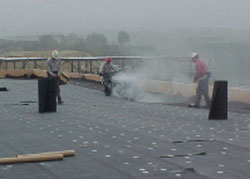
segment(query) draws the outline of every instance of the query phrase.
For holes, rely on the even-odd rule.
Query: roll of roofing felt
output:
[[[12,164],[19,163],[36,162],[50,161],[57,160],[62,160],[63,158],[63,154],[48,154],[46,155],[29,155],[21,157],[16,157],[4,158],[0,158],[0,164]]]
[[[215,119],[216,120],[227,119],[228,109],[228,92],[227,81],[215,81],[214,84],[213,94],[212,96],[211,105],[209,113],[209,119],[211,120]]]
[[[56,99],[57,91],[59,87],[59,80],[56,78],[48,78],[47,87],[46,102],[46,106],[45,108],[46,112],[56,112],[57,110],[57,106]]]
[[[39,111],[40,113],[45,112],[56,112],[57,109],[56,98],[58,87],[58,79],[54,78],[41,78],[39,79],[38,80],[38,91],[39,107]]]
[[[0,87],[0,91],[7,91],[9,90],[5,87]]]
[[[47,88],[47,79],[45,78],[39,78],[38,81],[38,94],[39,108],[39,112],[42,113],[42,112],[46,112],[45,108],[46,104],[46,100]]]

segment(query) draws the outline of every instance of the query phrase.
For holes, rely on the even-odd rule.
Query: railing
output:
[[[192,78],[194,72],[193,65],[190,60],[187,60],[187,57],[181,57],[159,56],[111,56],[101,56],[99,57],[61,57],[61,65],[62,71],[66,72],[75,73],[85,73],[96,74],[98,73],[101,62],[107,58],[111,58],[113,63],[121,69],[127,67],[133,71],[140,73],[142,70],[142,73],[149,73],[145,75],[151,79],[171,81],[190,82]],[[46,70],[47,68],[46,62],[47,58],[41,57],[0,57],[0,70],[17,69],[39,69]]]
[[[191,82],[194,74],[194,65],[185,57],[179,57],[159,56],[155,57],[129,56],[103,56],[101,57],[62,57],[62,70],[66,72],[79,73],[97,73],[100,65],[103,60],[108,57],[112,59],[114,64],[118,65],[120,68],[124,68],[127,65],[133,68],[138,71],[142,65],[141,64],[145,63],[145,60],[149,60],[149,63],[154,62],[158,63],[153,71],[158,73],[160,78],[156,77],[155,79],[170,81],[178,81],[182,82],[182,78],[186,82]],[[217,60],[215,58],[211,64],[210,63],[211,59],[207,61],[209,69],[212,73],[210,84],[215,80],[227,80],[230,86],[250,86],[249,72],[243,71],[238,71],[233,73],[229,73],[230,69],[226,69],[218,68]],[[0,70],[15,69],[47,69],[46,62],[47,58],[41,57],[0,57]],[[162,69],[163,75],[160,74]],[[154,63],[151,68],[154,68]],[[157,60],[160,60],[159,64]]]
[[[105,56],[101,57],[63,57],[61,58],[62,64],[62,68],[65,70],[69,72],[76,72],[81,73],[79,72],[88,73],[96,73],[98,67],[101,62],[101,61],[105,60],[106,57],[112,58],[113,62],[119,64],[120,68],[124,68],[125,62],[126,61],[138,59],[142,59],[142,57],[140,56]],[[39,57],[0,57],[0,70],[15,69],[46,69],[46,62],[47,58]]]

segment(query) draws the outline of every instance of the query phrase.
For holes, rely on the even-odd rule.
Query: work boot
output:
[[[211,105],[210,107],[210,104],[207,104],[205,107],[205,108],[210,109]]]
[[[193,104],[189,104],[188,107],[193,108],[200,108],[200,106],[198,105]]]
[[[58,104],[63,104],[65,102],[60,98],[58,98]]]

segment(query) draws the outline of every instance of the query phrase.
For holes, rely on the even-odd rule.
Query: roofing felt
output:
[[[106,97],[102,91],[71,84],[61,86],[61,91],[65,104],[57,106],[57,113],[38,113],[37,80],[20,80],[0,79],[0,85],[9,88],[7,92],[0,92],[0,157],[9,157],[22,154],[74,149],[76,150],[76,156],[65,158],[61,161],[29,163],[20,164],[0,165],[0,178],[89,178],[184,178],[188,179],[203,178],[246,178],[250,178],[250,115],[246,113],[228,112],[228,120],[208,120],[208,109],[195,109],[169,105],[140,103],[112,97]]]

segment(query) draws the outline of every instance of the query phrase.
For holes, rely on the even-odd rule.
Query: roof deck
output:
[[[0,165],[0,178],[102,178],[183,178],[187,179],[210,178],[226,179],[230,178],[245,179],[250,178],[250,113],[228,112],[228,120],[208,120],[208,109],[195,109],[178,106],[159,104],[151,104],[129,101],[113,97],[106,97],[102,91],[91,88],[87,88],[83,85],[75,85],[70,83],[61,87],[61,91],[65,104],[57,106],[57,113],[38,113],[37,80],[24,80],[0,79],[0,86],[6,86],[10,91],[0,93],[0,140],[1,148],[0,157],[9,157],[22,154],[74,149],[77,154],[73,157],[65,158],[61,161]]]

